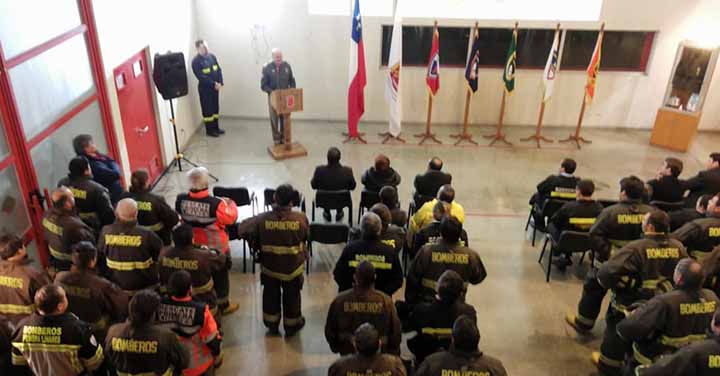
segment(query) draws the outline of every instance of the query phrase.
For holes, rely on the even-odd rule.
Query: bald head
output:
[[[74,197],[72,191],[67,187],[61,186],[52,191],[51,196],[51,200],[54,208],[59,208],[71,209],[75,206]]]
[[[372,212],[368,212],[363,215],[360,222],[360,227],[363,239],[374,239],[378,238],[381,232],[382,228],[382,223],[380,217],[376,214]]]
[[[704,277],[701,264],[691,258],[684,258],[677,263],[674,274],[674,279],[675,285],[686,291],[692,291],[700,289],[702,286],[704,281]]]
[[[126,198],[119,201],[116,208],[116,215],[119,220],[123,222],[129,222],[137,220],[138,210],[138,205],[136,201],[130,198]]]
[[[271,53],[273,61],[277,64],[279,64],[283,62],[283,55],[282,51],[278,48],[276,47],[271,50]]]
[[[204,167],[195,167],[188,172],[188,179],[190,184],[191,190],[196,191],[201,191],[209,188],[209,174],[208,170]]]
[[[453,187],[449,184],[448,184],[441,186],[441,187],[438,191],[437,195],[437,199],[444,202],[451,203],[454,201],[455,195],[455,191]]]

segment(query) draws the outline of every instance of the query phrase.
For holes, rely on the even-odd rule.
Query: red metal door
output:
[[[142,50],[113,70],[117,93],[130,166],[132,170],[145,169],[149,172],[151,181],[155,180],[162,171],[161,152],[155,113],[153,105],[146,51]]]

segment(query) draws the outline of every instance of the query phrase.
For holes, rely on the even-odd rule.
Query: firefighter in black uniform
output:
[[[694,208],[686,208],[678,210],[675,210],[669,213],[671,226],[671,231],[675,231],[687,223],[696,219],[705,218],[709,201],[714,196],[710,195],[703,195],[697,200]]]
[[[430,355],[419,367],[415,373],[416,376],[474,375],[492,376],[507,376],[507,372],[501,361],[480,351],[478,347],[480,339],[480,335],[475,320],[466,316],[460,316],[455,322],[452,329],[452,345],[449,350]]]
[[[537,192],[530,198],[529,203],[533,208],[533,217],[536,228],[540,230],[544,230],[544,218],[541,217],[542,210],[545,204],[548,199],[571,200],[575,200],[575,190],[577,183],[581,178],[574,176],[577,165],[576,161],[570,158],[566,158],[562,160],[558,174],[549,176],[537,185]]]
[[[634,375],[635,368],[639,365],[649,365],[661,356],[669,354],[689,344],[704,340],[708,325],[711,321],[720,301],[713,291],[702,288],[703,276],[700,264],[693,259],[685,258],[678,263],[675,271],[674,280],[676,289],[670,292],[656,296],[633,312],[617,325],[617,332],[620,338],[628,343],[633,342],[633,355],[627,363],[625,375]]]
[[[137,293],[131,300],[129,304],[129,318],[126,322],[114,325],[109,329],[105,344],[105,354],[110,363],[117,371],[119,375],[178,375],[188,367],[190,361],[188,353],[180,343],[176,335],[172,332],[156,325],[155,320],[157,310],[161,300],[157,293],[148,290],[144,290]]]
[[[34,308],[33,304],[35,293],[43,286],[51,282],[45,271],[32,266],[32,260],[27,256],[27,251],[22,239],[14,235],[1,235],[0,240],[0,285],[0,320],[7,320],[14,327],[23,319],[33,313]]]
[[[412,252],[410,252],[410,259],[413,260],[415,256],[424,245],[430,243],[435,243],[441,240],[440,226],[442,218],[450,214],[451,207],[449,203],[441,201],[437,201],[433,208],[433,222],[423,228],[414,235],[413,248]],[[460,236],[460,244],[469,248],[469,244],[467,232],[463,229]]]
[[[716,246],[720,245],[720,194],[714,196],[709,200],[705,218],[697,219],[687,223],[672,233],[673,237],[681,241],[688,249],[690,254],[697,260],[701,260],[709,254]]]
[[[42,221],[43,233],[48,246],[50,255],[49,261],[51,268],[51,274],[57,271],[69,270],[72,264],[72,256],[70,250],[71,246],[81,241],[96,242],[95,234],[92,229],[81,220],[75,213],[75,203],[73,195],[70,189],[66,187],[59,187],[53,191],[51,195],[52,207],[45,215]]]
[[[93,334],[90,325],[80,320],[74,315],[66,311],[68,304],[64,289],[56,284],[51,284],[45,286],[38,291],[35,297],[37,312],[21,322],[18,328],[14,331],[13,340],[12,363],[16,366],[26,366],[36,375],[79,375],[96,373],[103,374],[99,369],[103,366],[103,347],[98,343]]]
[[[390,296],[402,287],[403,281],[403,274],[399,256],[392,247],[380,241],[379,237],[382,229],[381,219],[375,213],[369,212],[363,215],[360,222],[361,234],[362,239],[352,241],[345,246],[333,270],[333,275],[340,292],[351,289],[353,285],[353,278],[357,265],[363,261],[370,261],[375,268],[377,276],[376,288]]]
[[[383,352],[400,355],[401,327],[397,312],[391,298],[382,292],[375,290],[374,285],[376,277],[375,269],[369,261],[363,261],[358,266],[355,272],[353,289],[340,293],[333,301],[330,306],[325,327],[325,336],[332,351],[344,356],[354,352],[352,340],[354,331],[363,323],[370,323],[376,328],[382,338]]]
[[[207,304],[218,320],[220,316],[217,311],[217,296],[214,286],[214,280],[213,276],[228,273],[225,260],[226,256],[221,254],[217,251],[194,246],[192,242],[193,236],[192,226],[182,224],[173,231],[174,246],[165,248],[161,251],[158,263],[159,269],[160,282],[164,289],[167,289],[170,276],[178,270],[184,270],[190,273],[192,280],[193,298]]]
[[[456,217],[444,217],[441,222],[440,228],[442,239],[435,243],[425,245],[416,256],[409,268],[405,293],[406,302],[411,306],[424,302],[433,302],[437,288],[437,281],[446,270],[452,270],[458,273],[465,282],[474,285],[480,284],[488,275],[478,254],[473,250],[459,243],[462,226]]]
[[[286,337],[296,334],[305,324],[305,319],[302,314],[301,303],[301,291],[304,281],[305,262],[307,257],[306,244],[309,228],[307,217],[302,213],[291,211],[294,205],[293,198],[298,196],[292,185],[284,184],[277,187],[274,197],[276,204],[270,212],[263,213],[242,222],[238,225],[239,236],[248,241],[253,249],[259,251],[260,262],[262,266],[261,281],[263,288],[263,321],[271,335],[276,335],[282,318]]]
[[[73,246],[73,265],[70,271],[59,272],[55,278],[55,283],[61,285],[65,291],[69,304],[68,310],[82,320],[90,324],[97,339],[102,343],[108,328],[112,323],[119,322],[125,319],[127,315],[128,295],[117,286],[108,280],[97,275],[94,270],[97,259],[97,250],[92,243],[83,241]]]
[[[390,209],[385,204],[379,203],[372,206],[369,211],[378,215],[381,220],[382,226],[381,234],[379,238],[381,242],[393,248],[398,255],[404,247],[406,234],[405,229],[392,223],[392,215]],[[350,230],[349,240],[356,240],[361,239],[361,233],[360,229],[355,227]]]
[[[140,290],[158,288],[159,284],[157,264],[158,257],[162,247],[162,240],[152,231],[137,224],[138,206],[134,200],[127,198],[118,202],[116,211],[117,219],[116,223],[104,227],[101,233],[98,245],[99,252],[105,260],[105,267],[108,278],[131,296]]]
[[[612,253],[612,249],[619,249],[629,242],[640,238],[642,234],[642,224],[647,213],[657,209],[641,203],[641,199],[644,191],[644,184],[639,178],[632,176],[621,179],[620,184],[621,190],[619,203],[605,208],[598,217],[589,232],[596,250],[596,258],[601,261],[606,261]],[[583,293],[579,303],[577,315],[570,313],[565,316],[566,322],[579,332],[586,332],[592,329],[600,312],[602,302],[608,290],[598,283],[596,270],[591,270],[586,276],[583,287]]]
[[[661,376],[672,375],[695,376],[716,376],[720,367],[720,310],[716,310],[708,333],[703,341],[696,342],[682,348],[672,355],[663,357],[652,365],[636,367],[636,372],[637,376]]]
[[[202,114],[207,136],[214,137],[218,137],[226,132],[219,127],[219,92],[223,86],[223,81],[222,70],[219,65],[218,61],[214,54],[209,53],[207,42],[201,39],[194,42],[198,53],[192,60],[192,69],[194,74],[198,80],[198,89],[201,105]]]
[[[328,376],[376,375],[391,376],[406,376],[407,372],[402,360],[398,356],[379,352],[382,345],[381,336],[371,323],[364,323],[355,330],[353,340],[357,353],[352,355],[345,356],[335,361],[328,370]]]
[[[69,175],[58,182],[58,187],[63,186],[67,187],[72,191],[77,209],[80,218],[98,234],[104,225],[112,224],[115,218],[113,208],[110,200],[109,191],[104,187],[92,179],[92,173],[88,161],[83,157],[74,157],[69,164]]]
[[[179,221],[179,217],[173,208],[168,205],[164,197],[151,193],[150,188],[149,175],[146,170],[137,170],[132,173],[131,178],[131,185],[128,192],[122,193],[121,198],[132,198],[138,203],[138,224],[146,227],[154,231],[162,240],[164,245],[171,245],[172,230]]]
[[[621,249],[606,263],[601,266],[597,274],[598,283],[604,288],[612,291],[612,298],[605,317],[607,325],[600,351],[592,353],[592,358],[602,372],[608,376],[620,374],[625,355],[630,350],[624,347],[625,342],[618,338],[615,327],[631,310],[633,305],[646,301],[658,294],[672,290],[674,271],[679,260],[688,256],[682,243],[668,237],[669,218],[666,213],[657,210],[647,214],[643,222],[644,238],[629,243]],[[601,300],[593,303],[600,306]]]
[[[157,317],[158,324],[170,330],[177,335],[181,344],[187,351],[190,356],[190,363],[183,373],[187,375],[205,375],[212,374],[212,369],[220,365],[222,361],[221,337],[218,330],[218,326],[207,304],[194,298],[192,292],[192,278],[186,270],[178,270],[170,276],[168,289],[169,295],[163,298],[158,308]]]

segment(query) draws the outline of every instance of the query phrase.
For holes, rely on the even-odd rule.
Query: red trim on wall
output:
[[[654,42],[655,32],[649,32],[646,34],[646,38],[644,42],[643,51],[641,56],[640,67],[640,71],[645,72],[646,70],[650,55]]]
[[[6,68],[9,69],[14,67],[41,54],[46,51],[86,31],[86,27],[84,25],[80,25],[43,43],[32,48],[6,61]]]
[[[66,124],[70,120],[93,103],[94,103],[97,98],[97,94],[93,94],[78,104],[52,123],[45,129],[27,142],[28,148],[31,149],[43,141],[57,130]]]

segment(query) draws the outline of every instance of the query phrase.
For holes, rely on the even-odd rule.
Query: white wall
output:
[[[305,89],[305,111],[296,118],[338,120],[346,120],[346,94],[350,17],[308,15],[307,0],[267,0],[254,3],[250,10],[241,2],[229,0],[196,0],[198,35],[206,39],[222,65],[226,84],[221,97],[221,115],[256,117],[267,117],[266,97],[259,88],[261,66],[269,60],[269,48],[276,46],[282,48],[286,58],[293,66],[298,86]],[[601,17],[609,30],[637,30],[658,31],[646,73],[600,72],[595,102],[586,112],[585,125],[593,127],[619,127],[652,128],[656,112],[662,101],[679,42],[697,33],[697,28],[719,35],[713,22],[720,14],[719,0],[692,0],[681,2],[674,0],[604,0]],[[390,17],[364,17],[364,36],[368,80],[364,121],[387,121],[387,110],[383,95],[384,69],[380,67],[381,25],[393,23]],[[561,71],[556,82],[555,95],[546,108],[545,124],[549,126],[575,126],[586,80],[584,72]],[[541,92],[541,70],[518,70],[516,90],[508,102],[506,122],[511,125],[535,125]],[[464,104],[464,69],[441,68],[441,89],[435,100],[433,118],[436,123],[461,123]],[[494,124],[498,119],[501,93],[501,69],[482,69],[480,76],[481,88],[473,98],[471,121],[476,124]],[[401,78],[404,121],[425,122],[427,101],[423,68],[406,67]],[[701,129],[720,129],[720,72],[716,72],[706,103]],[[598,27],[600,23],[582,22],[563,22],[563,28],[589,29]],[[474,21],[469,20],[439,20],[442,26],[470,26]],[[522,27],[555,28],[555,22],[520,22]],[[511,27],[512,21],[481,21],[480,26]],[[406,19],[404,23],[410,25],[432,25],[432,19]]]
[[[127,179],[130,171],[115,83],[112,72],[118,66],[140,51],[149,46],[151,65],[153,55],[171,50],[175,52],[183,52],[186,58],[188,71],[190,71],[190,61],[195,53],[193,43],[196,38],[194,0],[155,0],[151,1],[127,0],[121,2],[109,0],[95,0],[93,3],[111,106],[113,118],[120,147],[123,167]],[[201,123],[198,99],[191,80],[190,95],[175,101],[175,111],[179,142],[182,148]],[[175,153],[172,129],[168,120],[170,116],[169,104],[155,90],[151,82],[155,96],[155,108],[157,109],[160,140],[164,159],[166,164],[171,161]]]

